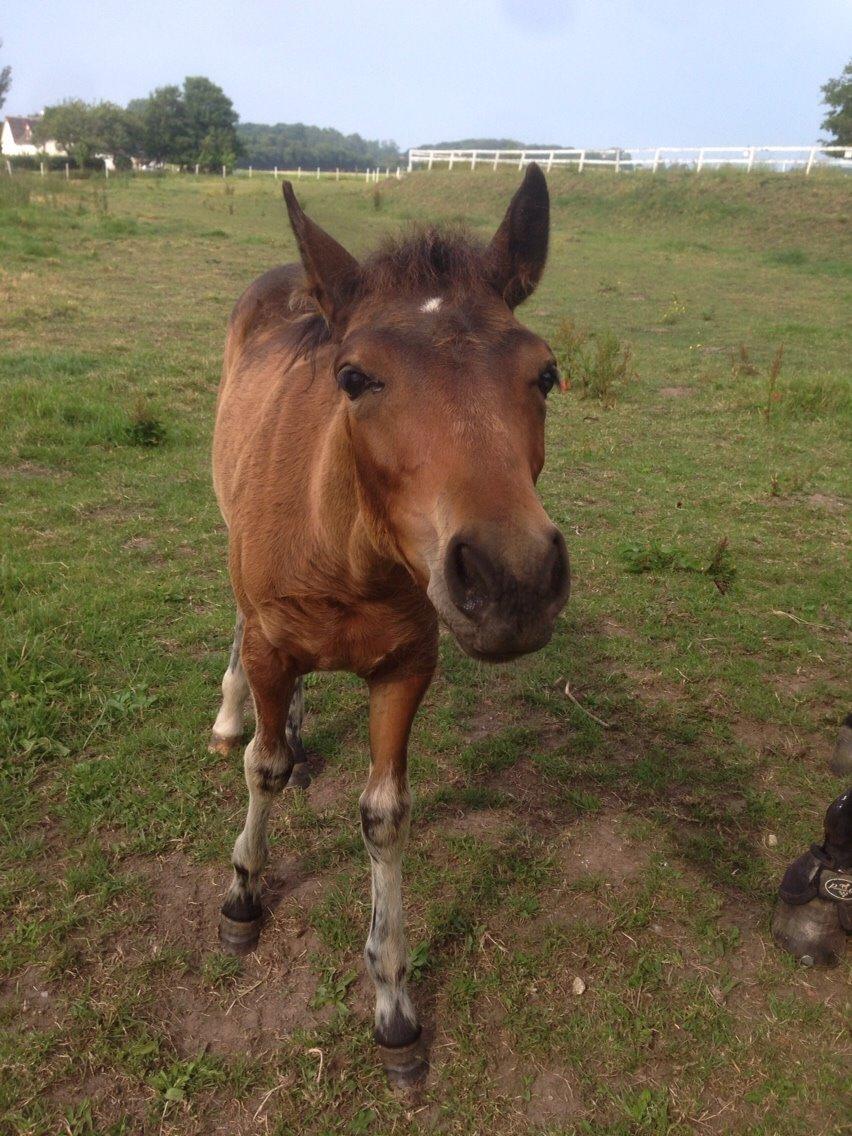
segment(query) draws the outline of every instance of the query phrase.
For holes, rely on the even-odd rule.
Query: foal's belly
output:
[[[366,677],[387,671],[411,673],[431,673],[436,659],[437,621],[433,607],[425,597],[402,605],[379,601],[369,601],[349,606],[331,598],[278,597],[257,610],[264,637],[275,647],[293,658],[299,670],[304,673],[315,670],[344,670]]]

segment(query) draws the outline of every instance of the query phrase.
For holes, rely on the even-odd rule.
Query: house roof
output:
[[[6,121],[9,125],[14,142],[19,145],[27,144],[34,145],[33,133],[33,129],[38,120],[36,117],[13,116],[7,116]]]

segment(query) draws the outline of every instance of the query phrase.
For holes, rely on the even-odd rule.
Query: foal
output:
[[[406,988],[408,960],[402,903],[401,857],[410,822],[407,746],[412,721],[435,670],[439,617],[468,655],[499,663],[545,646],[570,588],[565,542],[545,513],[534,488],[543,464],[546,397],[558,378],[548,345],[516,321],[512,311],[534,291],[545,266],[549,224],[548,188],[540,168],[531,164],[491,243],[482,247],[466,234],[427,228],[385,246],[362,264],[304,214],[288,181],[283,192],[303,264],[275,268],[250,285],[231,316],[217,410],[213,459],[215,491],[229,531],[230,573],[238,609],[237,629],[211,745],[225,753],[241,741],[244,703],[252,693],[257,729],[244,754],[249,810],[233,853],[234,876],[222,909],[220,937],[227,950],[251,951],[260,937],[261,874],[267,859],[267,820],[274,798],[288,783],[305,784],[301,676],[316,670],[346,670],[365,678],[369,689],[370,774],[360,800],[361,826],[372,870],[372,920],[364,957],[376,990],[375,1035],[391,1078],[401,1083],[423,1074],[419,1022]]]

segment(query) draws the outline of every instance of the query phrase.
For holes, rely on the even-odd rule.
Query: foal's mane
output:
[[[412,224],[398,234],[386,237],[380,246],[361,263],[361,275],[354,302],[369,298],[416,296],[438,291],[458,295],[476,291],[488,283],[484,256],[485,246],[462,225],[424,225]],[[304,312],[304,317],[293,325],[297,357],[305,357],[331,340],[330,330],[308,289],[304,287],[291,293],[291,310]]]

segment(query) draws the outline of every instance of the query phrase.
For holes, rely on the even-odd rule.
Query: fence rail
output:
[[[548,169],[576,166],[580,172],[587,166],[612,168],[617,172],[683,166],[697,170],[727,166],[744,167],[747,171],[757,167],[768,167],[779,170],[803,169],[807,175],[817,166],[852,170],[852,148],[841,146],[810,146],[789,147],[767,146],[735,147],[681,147],[529,150],[483,149],[417,149],[409,151],[408,171],[422,165],[431,170],[437,164],[446,164],[450,170],[456,165],[467,165],[471,169],[481,166],[490,166],[495,171],[499,165],[511,165],[520,168],[534,160]]]

